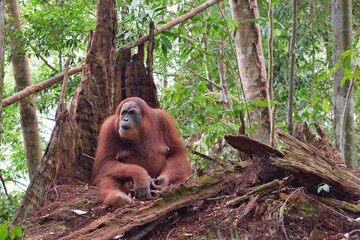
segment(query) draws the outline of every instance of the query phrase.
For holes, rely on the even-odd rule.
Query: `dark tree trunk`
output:
[[[131,53],[129,49],[126,49],[121,52],[116,62],[116,78],[115,85],[114,106],[115,109],[120,102],[120,101],[126,98],[136,96],[141,98],[146,101],[148,105],[154,108],[159,108],[160,106],[157,95],[157,91],[156,86],[153,80],[152,71],[149,71],[149,68],[145,68],[144,61],[144,46],[142,43],[138,48],[138,53],[131,56]],[[149,58],[147,61],[149,67]]]
[[[117,26],[117,17],[115,9],[115,0],[99,0],[97,8],[97,21],[95,31],[83,71],[81,82],[76,91],[70,106],[69,111],[65,108],[57,110],[56,123],[49,143],[41,161],[40,165],[36,170],[34,178],[29,186],[13,220],[14,223],[21,221],[32,214],[37,208],[43,204],[48,193],[54,190],[53,186],[60,184],[71,184],[71,179],[79,179],[88,181],[90,177],[93,163],[93,160],[86,155],[94,156],[97,143],[97,135],[99,126],[106,116],[112,113],[112,97],[114,81],[115,45]]]
[[[2,119],[2,104],[3,96],[4,78],[4,70],[5,50],[5,30],[4,11],[4,2],[2,1],[0,1],[0,147],[1,145],[1,139]]]
[[[117,23],[117,15],[115,9],[115,0],[99,0],[97,8],[97,21],[94,34],[89,34],[88,52],[82,74],[81,82],[76,90],[69,108],[59,106],[56,115],[56,123],[48,146],[34,177],[34,181],[30,184],[15,216],[13,222],[18,222],[29,216],[44,203],[47,195],[50,191],[54,191],[56,184],[71,184],[74,180],[89,181],[93,164],[93,157],[96,151],[98,130],[106,117],[112,114],[120,101],[128,97],[135,96],[142,97],[151,107],[159,107],[156,91],[156,87],[153,81],[151,68],[152,62],[152,50],[153,46],[151,42],[148,51],[147,70],[144,65],[144,45],[139,46],[139,53],[131,57],[131,49],[123,49],[115,63]]]

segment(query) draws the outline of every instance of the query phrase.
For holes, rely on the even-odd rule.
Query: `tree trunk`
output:
[[[2,122],[2,102],[3,98],[4,80],[4,74],[5,46],[5,30],[4,11],[4,2],[2,1],[0,1],[0,145],[1,147],[1,142]]]
[[[319,126],[315,124],[316,130],[321,138],[317,139],[316,135],[311,133],[308,126],[305,123],[304,126],[296,127],[295,132],[296,138],[280,130],[277,131],[281,140],[289,146],[284,150],[285,158],[274,158],[270,159],[272,164],[294,175],[304,187],[305,185],[309,192],[316,192],[319,184],[324,183],[328,184],[331,188],[330,189],[329,196],[346,201],[357,201],[360,197],[360,180],[358,172],[349,168],[344,165],[344,160],[336,149],[331,145],[330,141],[323,130]]]
[[[287,128],[289,132],[290,135],[293,135],[294,131],[293,114],[294,89],[294,84],[295,62],[295,48],[296,38],[297,16],[297,4],[296,0],[292,0],[292,31],[290,45],[290,52],[289,50],[290,58],[290,72],[289,76],[288,107],[288,113],[287,120],[288,118]]]
[[[261,39],[260,27],[259,24],[254,22],[258,20],[259,16],[256,0],[230,0],[230,2],[232,17],[238,24],[239,28],[235,29],[235,39],[239,69],[246,97],[249,101],[254,102],[260,100],[269,102],[269,97],[268,82],[266,76],[266,70]],[[269,107],[260,107],[254,105],[254,109],[250,114],[252,124],[251,126],[255,131],[254,138],[264,143],[269,144],[270,142],[270,116]]]
[[[125,49],[120,53],[116,62],[116,76],[115,85],[114,106],[115,109],[120,102],[120,101],[126,98],[136,96],[141,98],[146,101],[148,105],[154,108],[159,108],[160,106],[157,95],[157,91],[156,86],[153,80],[152,72],[147,68],[145,68],[144,61],[144,44],[138,45],[138,53],[131,56],[131,52],[130,49]],[[148,57],[150,56],[149,51],[153,51],[150,49],[148,49]],[[147,63],[148,67],[150,59],[147,59]]]
[[[112,98],[114,82],[115,49],[117,25],[117,20],[115,8],[115,0],[99,0],[97,8],[97,21],[90,49],[87,55],[80,84],[76,90],[69,109],[63,108],[57,110],[56,119],[56,123],[49,143],[39,166],[33,180],[30,184],[20,205],[14,217],[13,222],[16,223],[31,215],[37,208],[43,204],[49,191],[54,191],[53,185],[62,184],[71,184],[72,179],[79,179],[83,181],[88,181],[90,177],[93,163],[91,156],[94,156],[97,144],[97,136],[99,127],[105,117],[112,113]]]
[[[354,125],[354,101],[352,91],[349,99],[347,112],[344,123],[342,120],[342,116],[344,109],[346,96],[350,85],[350,81],[346,81],[341,87],[341,82],[344,76],[343,68],[344,68],[345,61],[343,60],[340,68],[336,71],[334,71],[334,122],[333,122],[335,137],[336,148],[341,152],[346,162],[347,166],[356,168],[355,136]],[[342,53],[349,49],[352,43],[352,15],[351,0],[332,0],[332,14],[333,36],[333,63],[336,64]],[[344,138],[342,147],[340,143],[341,129],[344,129]],[[342,123],[345,126],[342,128]]]
[[[224,60],[223,60],[225,56],[225,43],[224,39],[221,39],[220,52],[220,59],[217,60],[218,64],[218,68],[220,83],[221,89],[220,94],[222,103],[223,101],[225,105],[226,110],[227,109],[232,109],[232,104],[231,100],[227,83],[226,70],[226,64]]]
[[[14,75],[17,91],[20,91],[31,85],[31,78],[28,59],[25,47],[21,45],[22,37],[22,25],[20,17],[20,9],[18,0],[14,1],[6,0],[5,2],[7,6],[7,14],[12,17],[12,21],[9,22],[11,34],[10,40],[12,52],[12,62]],[[36,167],[39,165],[42,154],[36,111],[34,97],[30,96],[19,102],[20,117],[24,143],[25,147],[25,151],[30,181],[33,179]]]
[[[203,33],[203,37],[204,53],[204,64],[206,76],[207,79],[211,80],[210,74],[209,71],[209,64],[207,54],[207,38],[206,33]],[[206,85],[209,91],[212,92],[214,91],[213,87],[214,86],[210,83],[208,81]]]
[[[269,73],[268,75],[269,93],[269,97],[270,101],[273,101],[274,97],[273,88],[273,64],[274,60],[273,55],[273,43],[274,33],[273,12],[273,4],[272,0],[269,0],[268,4],[269,4],[268,12],[269,22],[269,28],[268,49],[268,53],[269,57],[268,64],[268,69]],[[275,132],[275,124],[276,106],[274,107],[270,106],[270,146],[274,147],[277,146],[277,142]]]

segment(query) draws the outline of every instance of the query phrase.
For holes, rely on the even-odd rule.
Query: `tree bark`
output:
[[[334,72],[334,121],[333,123],[336,147],[342,154],[346,162],[347,166],[356,168],[357,164],[356,160],[355,141],[354,114],[354,104],[353,93],[351,92],[347,106],[348,106],[345,122],[342,122],[342,114],[344,110],[346,96],[351,82],[347,80],[341,88],[341,82],[344,76],[343,68],[346,61],[342,60],[340,68]],[[336,64],[342,53],[350,47],[352,43],[352,0],[332,0],[332,15],[333,37],[333,63]],[[340,140],[342,125],[344,124],[344,139],[342,147],[340,144]]]
[[[288,119],[287,128],[291,136],[294,132],[293,113],[294,90],[294,84],[295,62],[295,50],[296,38],[297,16],[297,2],[296,0],[292,0],[292,31],[290,45],[290,52],[289,50],[290,58],[290,66],[289,77],[288,106],[288,110],[287,121]]]
[[[29,86],[15,94],[3,100],[2,105],[3,108],[8,106],[23,99],[28,96],[52,86],[57,83],[63,80],[64,74],[65,73],[60,73],[48,79],[35,85]],[[81,71],[83,67],[83,64],[80,65],[75,67],[69,70],[69,76],[73,75]]]
[[[204,64],[206,76],[207,79],[211,80],[210,74],[209,71],[209,64],[207,55],[206,51],[207,53],[207,38],[206,33],[201,34],[203,35],[203,39],[204,51],[205,51],[204,54]],[[206,85],[209,91],[212,92],[214,91],[212,84],[208,82]]]
[[[260,28],[259,24],[254,22],[258,20],[259,16],[256,0],[230,0],[230,2],[232,17],[238,24],[239,28],[235,29],[235,40],[239,70],[243,84],[245,94],[247,99],[252,102],[260,101],[267,101],[269,106],[269,94],[268,83],[266,75],[266,70],[262,45]],[[270,144],[270,116],[269,107],[259,107],[254,105],[254,109],[250,114],[250,118],[252,123],[251,127],[255,130],[254,138],[264,143]]]
[[[273,1],[271,0],[268,2],[269,6],[268,10],[269,24],[269,28],[268,49],[268,53],[269,57],[268,66],[269,75],[268,73],[269,93],[269,97],[270,101],[273,101],[274,96],[273,91],[273,60],[274,62],[273,53],[273,43],[274,33],[273,12]],[[275,124],[276,106],[272,107],[271,105],[270,107],[270,146],[274,147],[277,146],[276,136],[275,131]]]
[[[22,25],[20,17],[20,9],[18,0],[12,1],[6,0],[7,8],[7,14],[12,17],[12,21],[9,21],[11,34],[10,40],[12,52],[12,63],[14,75],[17,91],[20,91],[31,85],[31,78],[27,54],[25,50],[25,46],[22,46]],[[19,104],[20,116],[22,130],[25,149],[25,152],[30,182],[33,179],[36,167],[39,165],[42,154],[42,152],[36,112],[34,97],[30,96],[21,101]]]
[[[331,144],[324,131],[317,125],[315,126],[321,138],[317,140],[316,136],[309,131],[309,127],[305,124],[303,127],[295,129],[296,138],[280,130],[277,131],[281,140],[289,146],[284,150],[285,158],[270,158],[272,164],[294,175],[300,182],[304,186],[306,186],[309,192],[315,192],[319,184],[324,183],[328,184],[330,187],[329,195],[338,199],[348,201],[353,200],[357,201],[360,197],[360,182],[359,173],[345,166],[344,161],[339,153]]]
[[[159,108],[160,106],[157,95],[157,89],[153,79],[152,73],[149,68],[145,68],[144,61],[144,44],[138,45],[138,53],[131,56],[131,53],[130,49],[125,49],[120,53],[116,62],[115,86],[114,105],[114,109],[117,107],[121,100],[125,99],[129,97],[139,97],[146,101],[149,106],[155,108]],[[149,66],[150,59],[148,58],[153,54],[149,54],[150,47],[147,56],[148,56],[147,65]]]
[[[2,122],[2,104],[3,98],[4,80],[4,74],[5,46],[5,30],[4,11],[4,1],[0,0],[0,145],[1,147],[1,142]]]
[[[226,65],[223,59],[224,59],[225,43],[224,39],[221,39],[221,43],[220,52],[221,55],[217,62],[218,62],[218,69],[220,82],[221,90],[220,92],[221,100],[222,101],[224,102],[226,110],[227,109],[232,109],[232,102],[229,93],[228,85],[227,84],[226,69]]]
[[[72,179],[79,179],[86,182],[90,177],[93,163],[93,159],[89,158],[88,155],[94,156],[97,143],[97,139],[98,129],[104,118],[112,113],[112,98],[114,82],[115,49],[115,45],[117,26],[117,20],[115,8],[115,0],[99,0],[97,8],[97,21],[93,38],[90,50],[87,55],[80,84],[76,90],[68,111],[66,107],[62,108],[58,108],[56,115],[56,123],[46,150],[32,182],[30,184],[20,205],[13,219],[13,223],[16,223],[31,215],[35,210],[43,204],[49,191],[58,184],[71,184]]]

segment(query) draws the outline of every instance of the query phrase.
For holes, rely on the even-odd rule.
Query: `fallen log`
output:
[[[327,195],[334,198],[346,201],[356,201],[360,199],[360,176],[359,171],[346,167],[345,162],[336,148],[331,145],[330,141],[321,127],[315,124],[315,126],[320,138],[311,133],[307,124],[297,124],[295,131],[294,137],[278,129],[276,130],[280,139],[288,146],[283,153],[267,145],[255,140],[242,135],[226,135],[225,138],[233,147],[248,154],[254,154],[260,156],[267,157],[273,165],[295,176],[303,186],[307,187],[308,191],[315,193],[318,185],[322,183],[327,183],[330,187],[330,191]]]
[[[274,158],[269,158],[272,164],[295,176],[300,181],[303,186],[306,186],[309,192],[315,192],[317,186],[322,183],[327,183],[330,187],[329,195],[335,198],[348,201],[356,201],[360,199],[360,178],[356,176],[356,170],[345,167],[344,161],[339,153],[331,144],[324,131],[316,124],[316,128],[321,138],[317,139],[314,134],[311,134],[306,123],[303,127],[299,128],[297,133],[294,135],[303,141],[301,141],[294,137],[278,129],[277,130],[279,138],[289,147],[284,150],[285,157],[283,158],[278,157]]]
[[[284,157],[283,153],[272,147],[268,145],[262,143],[256,140],[250,138],[244,135],[225,135],[225,140],[232,146],[238,150],[245,153],[250,155],[254,154],[259,156],[268,157]]]
[[[229,207],[234,208],[240,206],[240,205],[242,202],[251,198],[255,195],[260,196],[258,195],[263,196],[268,194],[275,190],[276,190],[280,188],[280,182],[277,178],[273,181],[256,187],[254,189],[249,191],[245,194],[230,201],[225,204]]]
[[[175,212],[184,207],[190,206],[198,201],[207,199],[215,196],[224,189],[227,184],[237,178],[240,174],[233,170],[227,170],[225,175],[223,170],[203,178],[197,183],[188,185],[184,185],[168,193],[148,206],[138,209],[133,209],[129,207],[119,209],[112,214],[104,216],[89,225],[62,238],[60,240],[85,239],[101,240],[110,239],[119,239],[138,227],[152,229],[163,220]],[[148,232],[144,231],[138,236],[141,237]],[[135,235],[128,234],[132,237]]]

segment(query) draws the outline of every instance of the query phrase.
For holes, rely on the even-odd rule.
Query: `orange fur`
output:
[[[141,98],[128,98],[120,103],[114,115],[108,117],[101,127],[98,139],[98,147],[96,153],[92,176],[92,182],[99,186],[100,194],[105,203],[116,207],[129,203],[126,197],[130,190],[125,185],[130,181],[134,182],[134,187],[139,186],[150,186],[151,178],[156,178],[162,175],[161,179],[167,179],[167,184],[175,184],[182,183],[191,175],[192,169],[186,159],[186,150],[185,146],[181,140],[173,119],[169,114],[162,110],[150,108]],[[121,138],[119,134],[119,122],[120,114],[123,104],[130,101],[134,101],[140,107],[142,116],[143,126],[140,132],[140,137],[138,141],[131,141]]]

